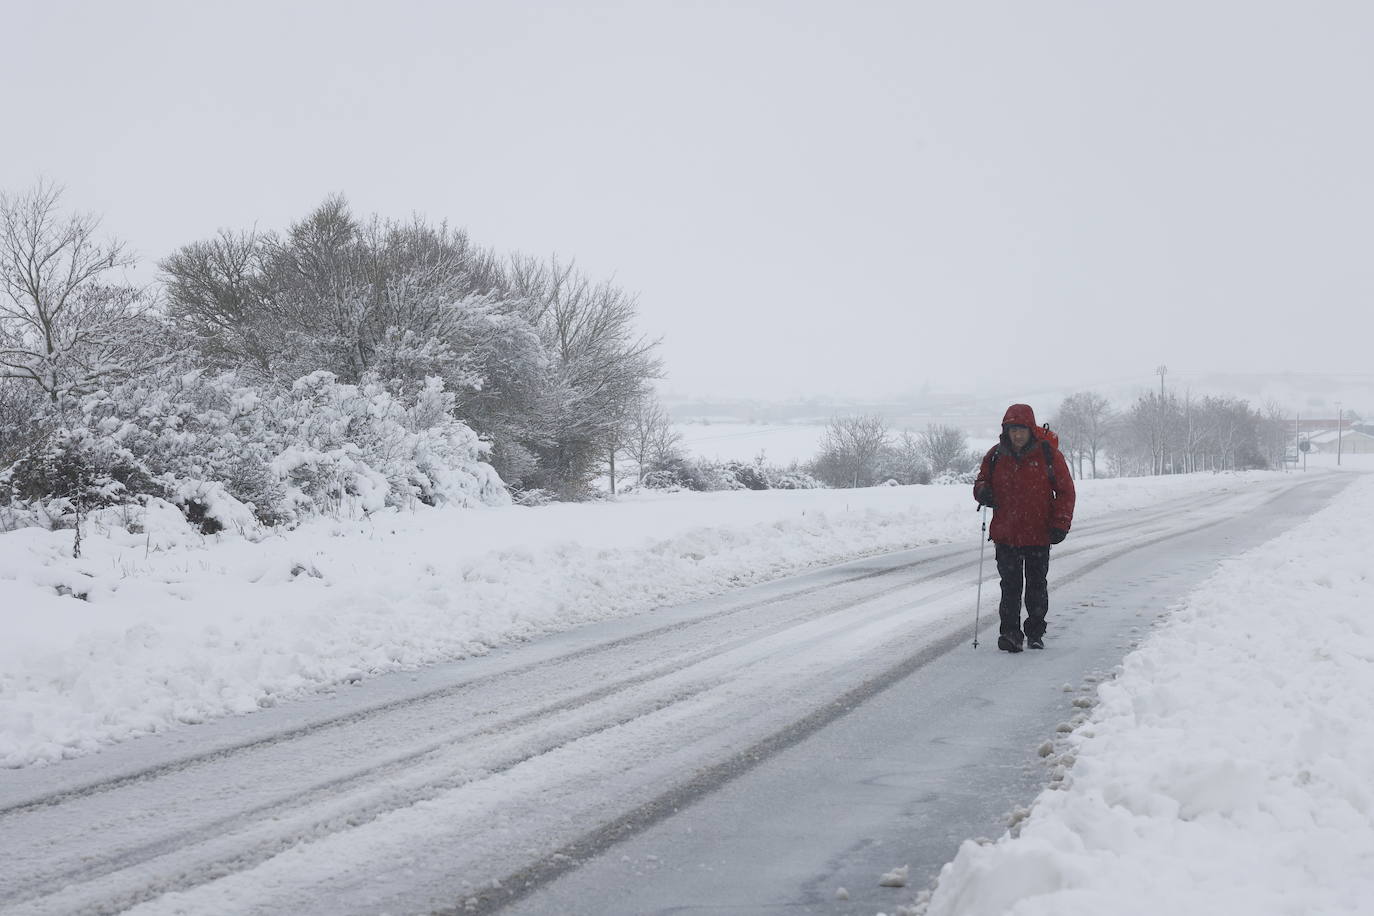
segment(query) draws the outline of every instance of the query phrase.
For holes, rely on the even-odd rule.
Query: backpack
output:
[[[1048,423],[1044,423],[1040,428],[1034,430],[1036,437],[1046,442],[1058,451],[1060,445],[1058,434],[1051,429]],[[1049,453],[1046,454],[1047,461],[1050,457]]]

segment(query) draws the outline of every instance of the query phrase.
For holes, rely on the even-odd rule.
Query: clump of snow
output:
[[[903,865],[883,874],[879,881],[879,885],[885,887],[905,887],[908,879],[909,865]]]
[[[220,482],[180,479],[168,475],[164,480],[164,490],[171,502],[180,507],[190,515],[207,519],[213,523],[213,530],[229,530],[247,534],[261,532],[261,526],[251,506],[233,497]],[[166,505],[166,501],[155,499],[159,503]]]
[[[963,487],[898,487],[861,490],[750,491],[673,495],[646,493],[618,501],[537,507],[504,506],[455,511],[416,504],[410,511],[391,506],[361,517],[313,517],[294,530],[241,528],[241,509],[204,489],[190,490],[231,523],[215,534],[191,526],[169,502],[157,499],[99,510],[85,526],[81,559],[72,558],[73,531],[29,527],[0,535],[0,763],[13,768],[90,752],[108,743],[224,715],[250,712],[296,696],[386,672],[462,658],[520,639],[675,604],[828,563],[933,543],[979,539],[972,497]],[[1161,499],[1272,481],[1274,475],[1250,474],[1082,482],[1079,521],[1153,504]]]
[[[1126,660],[1120,677],[1101,686],[1091,725],[1066,736],[1073,751],[1060,759],[1073,764],[1061,788],[1043,793],[1016,832],[987,847],[967,842],[941,873],[929,916],[1155,914],[1369,913],[1374,897],[1374,722],[1368,709],[1374,686],[1374,577],[1369,548],[1374,541],[1374,476],[1356,481],[1337,501],[1295,530],[1225,565]]]
[[[168,501],[154,497],[147,499],[141,507],[133,508],[120,507],[116,510],[102,510],[96,520],[97,528],[103,520],[105,533],[112,526],[124,527],[131,534],[143,534],[145,551],[167,551],[173,548],[190,546],[203,543],[203,539],[189,525],[181,509]]]

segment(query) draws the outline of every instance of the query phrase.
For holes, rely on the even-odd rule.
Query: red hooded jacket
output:
[[[1055,528],[1068,532],[1071,526],[1076,495],[1070,470],[1061,452],[1037,436],[1039,432],[1032,408],[1024,404],[1014,404],[1008,409],[1003,419],[1003,431],[999,443],[984,456],[974,487],[975,498],[990,486],[995,508],[989,534],[990,540],[1011,546],[1046,546],[1050,544],[1050,529]],[[1013,447],[1006,431],[1007,425],[1023,425],[1031,430],[1032,436],[1025,448],[1018,453]]]

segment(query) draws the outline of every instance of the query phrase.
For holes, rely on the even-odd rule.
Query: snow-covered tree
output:
[[[222,233],[215,239],[186,246],[163,262],[171,315],[216,366],[239,369],[283,386],[318,370],[330,371],[343,383],[356,384],[371,373],[395,392],[437,376],[455,396],[454,413],[491,443],[491,461],[513,486],[545,487],[561,478],[560,460],[586,436],[585,423],[569,422],[570,405],[582,406],[606,428],[606,417],[623,405],[605,392],[592,393],[552,346],[553,336],[541,321],[548,308],[561,309],[559,295],[540,298],[511,278],[517,273],[471,242],[465,233],[419,221],[399,222],[355,218],[344,199],[336,195],[282,235]],[[615,330],[605,325],[563,329],[572,351],[584,352],[585,337]],[[587,483],[589,468],[584,466],[571,491]]]
[[[141,290],[112,276],[134,263],[119,241],[98,239],[99,218],[81,213],[62,215],[60,188],[42,183],[19,195],[0,194],[0,377],[19,379],[37,386],[54,403],[65,394],[87,392],[145,365],[156,354],[150,345],[156,330],[150,319],[150,299]]]
[[[506,283],[508,293],[524,302],[528,318],[538,330],[551,360],[543,442],[531,448],[539,457],[540,472],[538,485],[572,497],[584,491],[606,455],[623,443],[634,404],[645,394],[647,384],[662,371],[656,352],[658,342],[642,335],[636,330],[637,304],[634,298],[610,282],[595,283],[570,264],[526,258],[513,258]]]

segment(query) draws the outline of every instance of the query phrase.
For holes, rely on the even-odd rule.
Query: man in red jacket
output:
[[[988,537],[995,543],[996,562],[1001,581],[999,649],[1014,653],[1022,651],[1023,643],[1034,649],[1043,649],[1048,607],[1048,574],[1050,545],[1062,542],[1070,530],[1075,502],[1074,485],[1065,458],[1038,427],[1031,406],[1015,403],[1005,412],[1000,440],[984,457],[973,489],[976,501],[995,510]],[[1027,615],[1023,634],[1020,620],[1023,588]]]

